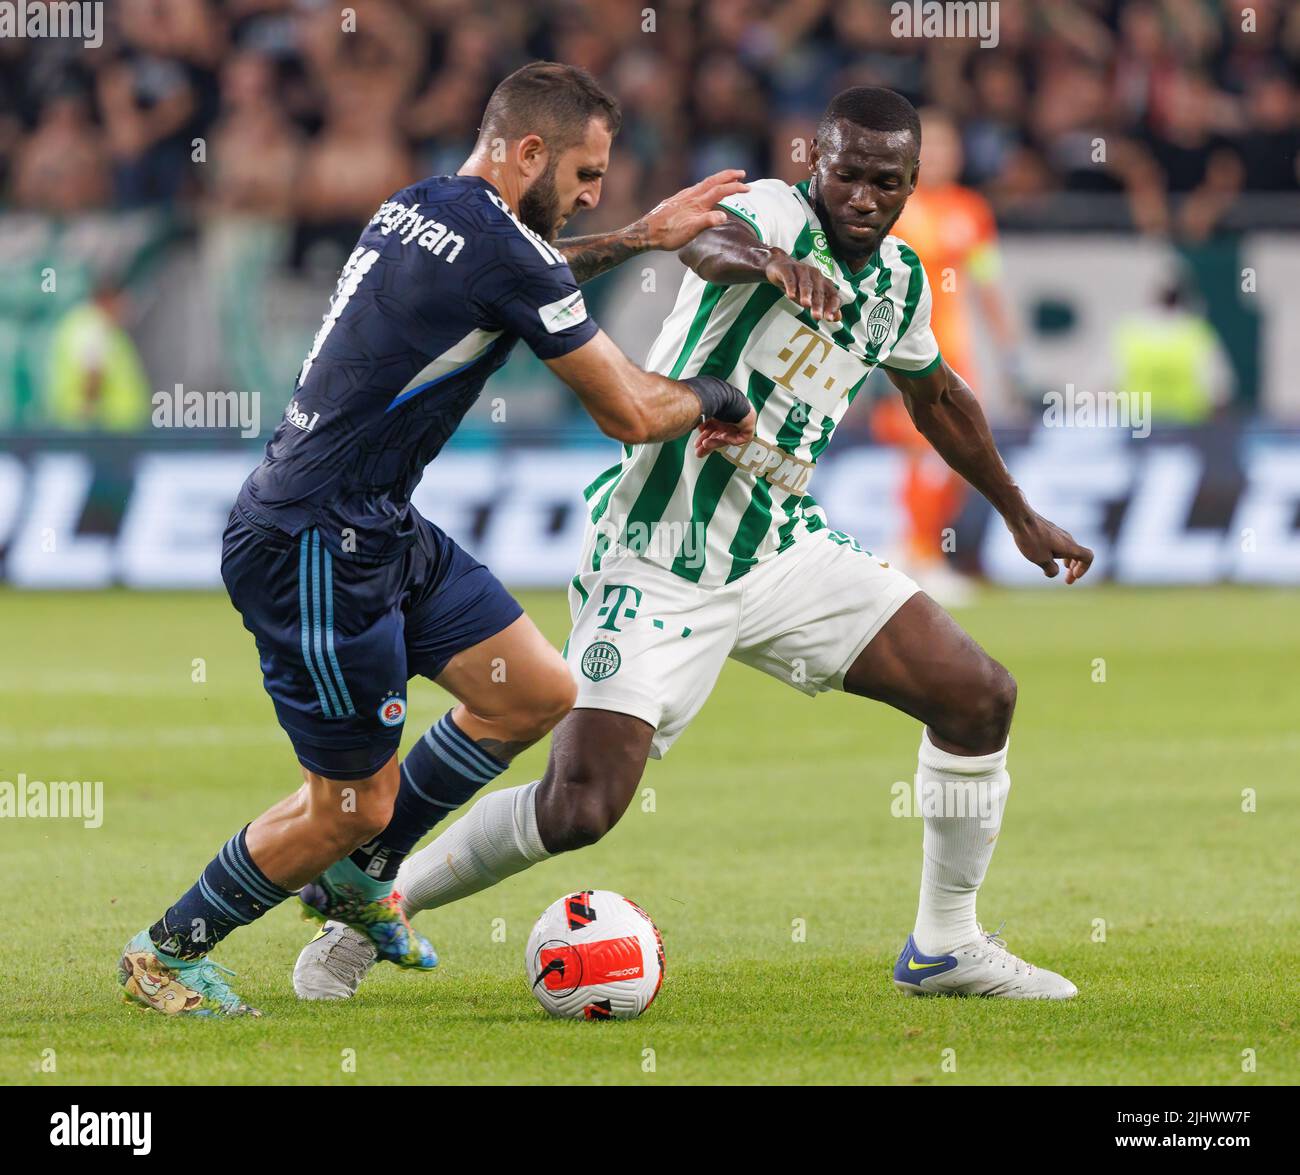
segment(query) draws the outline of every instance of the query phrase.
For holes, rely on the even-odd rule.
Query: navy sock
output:
[[[368,875],[384,881],[394,878],[403,859],[420,839],[446,815],[463,804],[506,769],[506,765],[481,748],[455,724],[449,710],[406,755],[401,764],[401,782],[389,825],[373,840],[352,853],[350,860]]]
[[[159,951],[175,958],[188,960],[202,957],[219,941],[237,927],[249,924],[292,895],[268,880],[253,862],[246,843],[247,826],[227,842],[194,884],[149,930],[150,939]]]

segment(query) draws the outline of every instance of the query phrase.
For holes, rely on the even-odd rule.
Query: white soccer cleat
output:
[[[300,953],[293,972],[293,985],[298,998],[306,1000],[347,1000],[356,993],[360,983],[377,959],[375,948],[368,937],[342,923],[329,920]]]
[[[1077,986],[1059,974],[1030,964],[1011,953],[997,933],[985,934],[980,927],[980,936],[946,955],[928,956],[921,953],[911,935],[893,968],[894,985],[906,995],[963,995],[1026,999],[1069,999],[1077,995]]]

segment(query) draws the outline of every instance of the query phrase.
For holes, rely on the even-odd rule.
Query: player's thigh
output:
[[[924,722],[940,747],[955,753],[981,754],[994,752],[1005,744],[1016,697],[1016,685],[1007,670],[987,654],[943,608],[921,592],[906,601],[858,655],[844,676],[844,691],[884,702]]]
[[[511,677],[520,677],[509,664],[495,666],[497,679],[504,675],[506,681],[478,680],[484,672],[491,674],[493,657],[516,652],[524,661],[545,643],[530,625],[516,626],[524,614],[521,606],[487,567],[477,561],[443,532],[423,518],[417,518],[417,533],[411,552],[411,566],[404,605],[406,650],[411,674],[441,681],[450,688],[454,680],[458,689],[473,693],[485,707],[491,708],[493,694],[506,695],[489,687],[509,683]]]
[[[437,683],[449,691],[477,717],[487,722],[507,725],[512,721],[541,724],[544,734],[569,710],[577,693],[572,676],[564,660],[527,615],[522,613],[507,627],[453,656],[436,678]]]
[[[231,599],[257,643],[266,691],[304,769],[331,780],[356,781],[375,776],[399,746],[407,673],[397,565],[362,566],[330,551],[314,527],[293,539],[234,522],[225,535],[222,572]]]
[[[918,588],[910,578],[872,554],[847,535],[823,530],[802,535],[791,548],[754,567],[741,581],[745,591],[740,634],[732,657],[810,695],[844,687],[845,674],[861,653]]]
[[[739,595],[732,589],[705,589],[642,558],[624,557],[580,573],[569,594],[574,623],[564,651],[578,687],[574,708],[610,711],[639,719],[653,729],[650,757],[661,758],[704,705],[733,644],[739,617]]]

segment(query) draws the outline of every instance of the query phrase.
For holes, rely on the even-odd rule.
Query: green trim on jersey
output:
[[[886,363],[880,365],[890,371],[910,379],[919,379],[931,373],[943,362],[942,354],[937,354],[933,360],[920,369],[908,369],[899,367]]]
[[[758,238],[761,243],[767,243],[760,226],[750,217],[738,209],[721,203],[718,207],[723,211],[737,218],[751,228]]]

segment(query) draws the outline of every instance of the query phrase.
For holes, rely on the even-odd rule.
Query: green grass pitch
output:
[[[650,764],[641,794],[617,829],[593,849],[557,858],[459,905],[419,916],[443,960],[427,977],[379,968],[350,1004],[298,1004],[289,985],[292,962],[310,932],[289,904],[224,943],[216,957],[239,973],[239,990],[268,1013],[263,1020],[173,1022],[121,1004],[113,972],[120,946],[176,896],[232,832],[298,784],[297,767],[261,687],[253,644],[223,596],[181,594],[0,594],[5,639],[0,674],[0,779],[103,780],[105,813],[97,830],[66,820],[0,819],[0,1081],[8,1083],[614,1083],[765,1082],[1258,1084],[1300,1081],[1297,1042],[1297,831],[1300,827],[1296,675],[1300,649],[1294,592],[1069,590],[1058,584],[1042,594],[989,593],[958,617],[1020,680],[1008,815],[979,908],[986,928],[1004,920],[1011,949],[1074,978],[1082,995],[1067,1005],[903,998],[891,987],[890,966],[912,924],[919,871],[920,820],[891,816],[892,785],[913,775],[918,727],[884,707],[836,695],[810,700],[741,666],[729,666],[702,715],[664,762]],[[669,972],[658,1001],[641,1020],[625,1023],[550,1022],[535,1005],[523,977],[523,947],[534,918],[555,897],[586,886],[618,889],[651,911],[665,937]],[[447,698],[429,683],[412,683],[408,743],[443,711]],[[529,594],[524,604],[558,646],[568,618],[559,594]],[[531,750],[504,778],[511,785],[537,777],[545,746]],[[1243,789],[1253,789],[1256,811],[1243,811]]]

